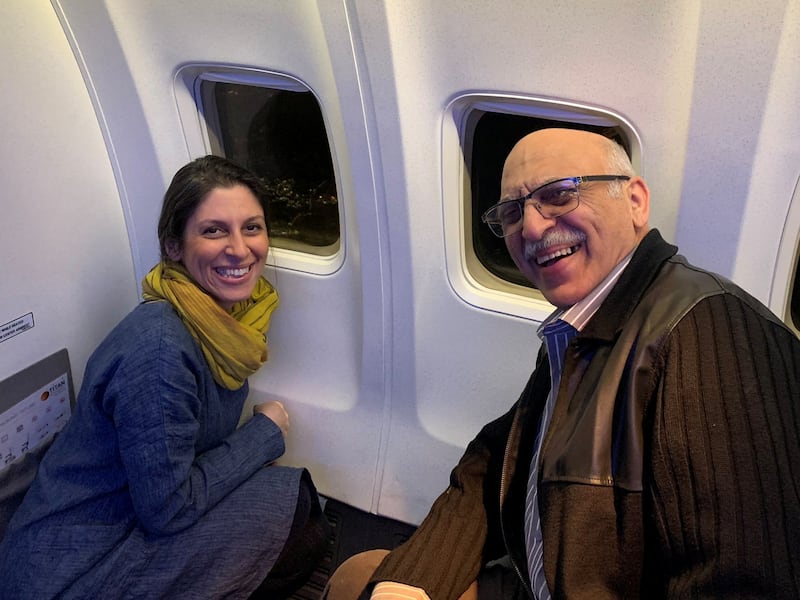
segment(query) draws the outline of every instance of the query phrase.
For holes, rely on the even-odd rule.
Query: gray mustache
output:
[[[575,230],[556,230],[547,232],[542,239],[535,241],[525,241],[524,254],[526,260],[554,246],[565,245],[573,246],[582,243],[586,240],[586,235],[582,232]]]

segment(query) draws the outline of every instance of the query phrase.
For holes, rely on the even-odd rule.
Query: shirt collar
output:
[[[634,252],[633,250],[617,264],[601,283],[597,286],[584,298],[567,309],[557,309],[546,318],[537,329],[537,335],[543,340],[543,331],[546,326],[558,319],[562,319],[571,325],[578,331],[582,330],[599,308],[614,286],[623,272],[630,262]]]

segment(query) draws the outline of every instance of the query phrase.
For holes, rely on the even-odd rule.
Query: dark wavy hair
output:
[[[196,159],[182,167],[177,171],[165,193],[158,225],[158,235],[162,260],[168,257],[167,246],[172,243],[177,243],[178,247],[182,247],[183,234],[187,223],[199,205],[211,191],[217,188],[230,188],[241,184],[250,189],[261,206],[268,225],[268,193],[262,180],[252,172],[225,158],[213,155],[208,155]]]

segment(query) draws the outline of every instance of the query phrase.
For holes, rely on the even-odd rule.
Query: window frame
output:
[[[770,293],[769,308],[796,334],[800,337],[800,177],[795,183],[781,234]]]

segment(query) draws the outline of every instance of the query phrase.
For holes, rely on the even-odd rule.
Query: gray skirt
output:
[[[153,536],[137,528],[88,573],[71,585],[60,597],[67,599],[105,598],[134,599],[187,599],[207,600],[215,598],[235,599],[248,598],[267,576],[284,546],[293,521],[301,476],[304,469],[270,466],[261,469],[226,497],[191,527],[170,536]]]

